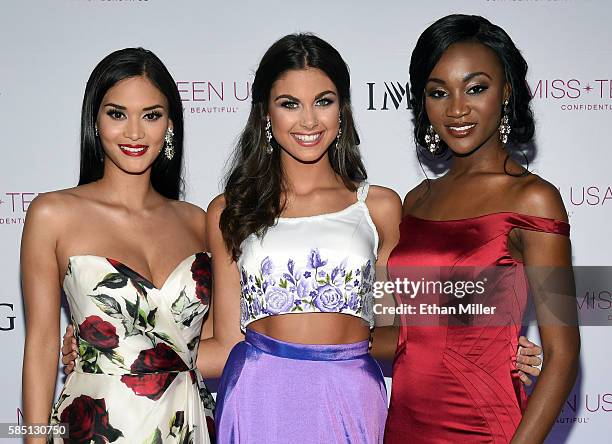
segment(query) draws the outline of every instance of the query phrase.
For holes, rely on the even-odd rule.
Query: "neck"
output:
[[[499,172],[506,158],[507,154],[498,138],[496,137],[491,139],[470,154],[465,156],[461,156],[453,155],[449,172],[450,176],[460,176],[480,173],[495,172]]]
[[[327,153],[314,163],[303,163],[296,160],[286,153],[282,153],[281,165],[288,187],[288,193],[292,194],[301,195],[307,194],[318,188],[324,188],[337,186],[340,180],[330,164],[329,158]]]
[[[119,206],[124,207],[132,211],[142,210],[154,203],[159,198],[159,194],[154,190],[150,180],[151,170],[150,168],[142,174],[130,174],[123,171],[118,168],[106,157],[104,175],[97,183],[102,192],[103,199],[107,202]]]

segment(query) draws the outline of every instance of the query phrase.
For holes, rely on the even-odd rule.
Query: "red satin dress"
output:
[[[515,363],[523,315],[527,304],[527,282],[522,264],[511,257],[507,247],[508,234],[515,228],[569,236],[569,224],[561,221],[509,212],[501,212],[470,218],[445,221],[432,221],[406,215],[400,226],[400,241],[387,260],[390,279],[407,278],[415,280],[457,280],[457,274],[463,279],[486,280],[485,294],[458,298],[454,296],[416,295],[413,299],[403,296],[398,303],[411,304],[418,308],[420,303],[448,306],[472,302],[496,307],[496,315],[447,314],[403,315],[393,369],[392,392],[385,433],[385,443],[419,444],[456,443],[509,443],[521,419],[527,400]]]

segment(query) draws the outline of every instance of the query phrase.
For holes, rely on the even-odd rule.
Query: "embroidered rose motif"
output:
[[[333,285],[329,284],[325,284],[317,288],[317,295],[313,300],[314,304],[320,311],[329,312],[339,312],[345,305],[344,297],[340,289]]]
[[[264,297],[266,302],[267,313],[276,314],[287,312],[293,307],[294,297],[288,290],[279,286],[269,286],[266,290]]]

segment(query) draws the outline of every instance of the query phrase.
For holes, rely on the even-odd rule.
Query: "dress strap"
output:
[[[359,202],[365,202],[366,199],[368,194],[369,188],[369,183],[366,181],[362,181],[364,182],[361,182],[357,190],[357,198]]]
[[[567,222],[538,216],[526,215],[517,213],[513,213],[510,218],[510,222],[514,227],[529,230],[562,235],[569,236],[570,232],[570,226]]]

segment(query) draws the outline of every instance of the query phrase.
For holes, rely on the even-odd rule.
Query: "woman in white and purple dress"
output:
[[[253,104],[247,125],[239,142],[224,192],[209,205],[208,239],[213,259],[214,291],[214,338],[202,342],[204,374],[213,374],[222,369],[229,350],[233,347],[224,369],[217,397],[216,429],[218,442],[382,443],[387,406],[386,390],[381,370],[368,351],[370,332],[374,326],[372,290],[376,263],[386,265],[388,253],[397,241],[401,207],[400,198],[390,189],[368,185],[351,112],[349,71],[337,50],[313,35],[299,34],[282,38],[265,53],[253,81]]]

